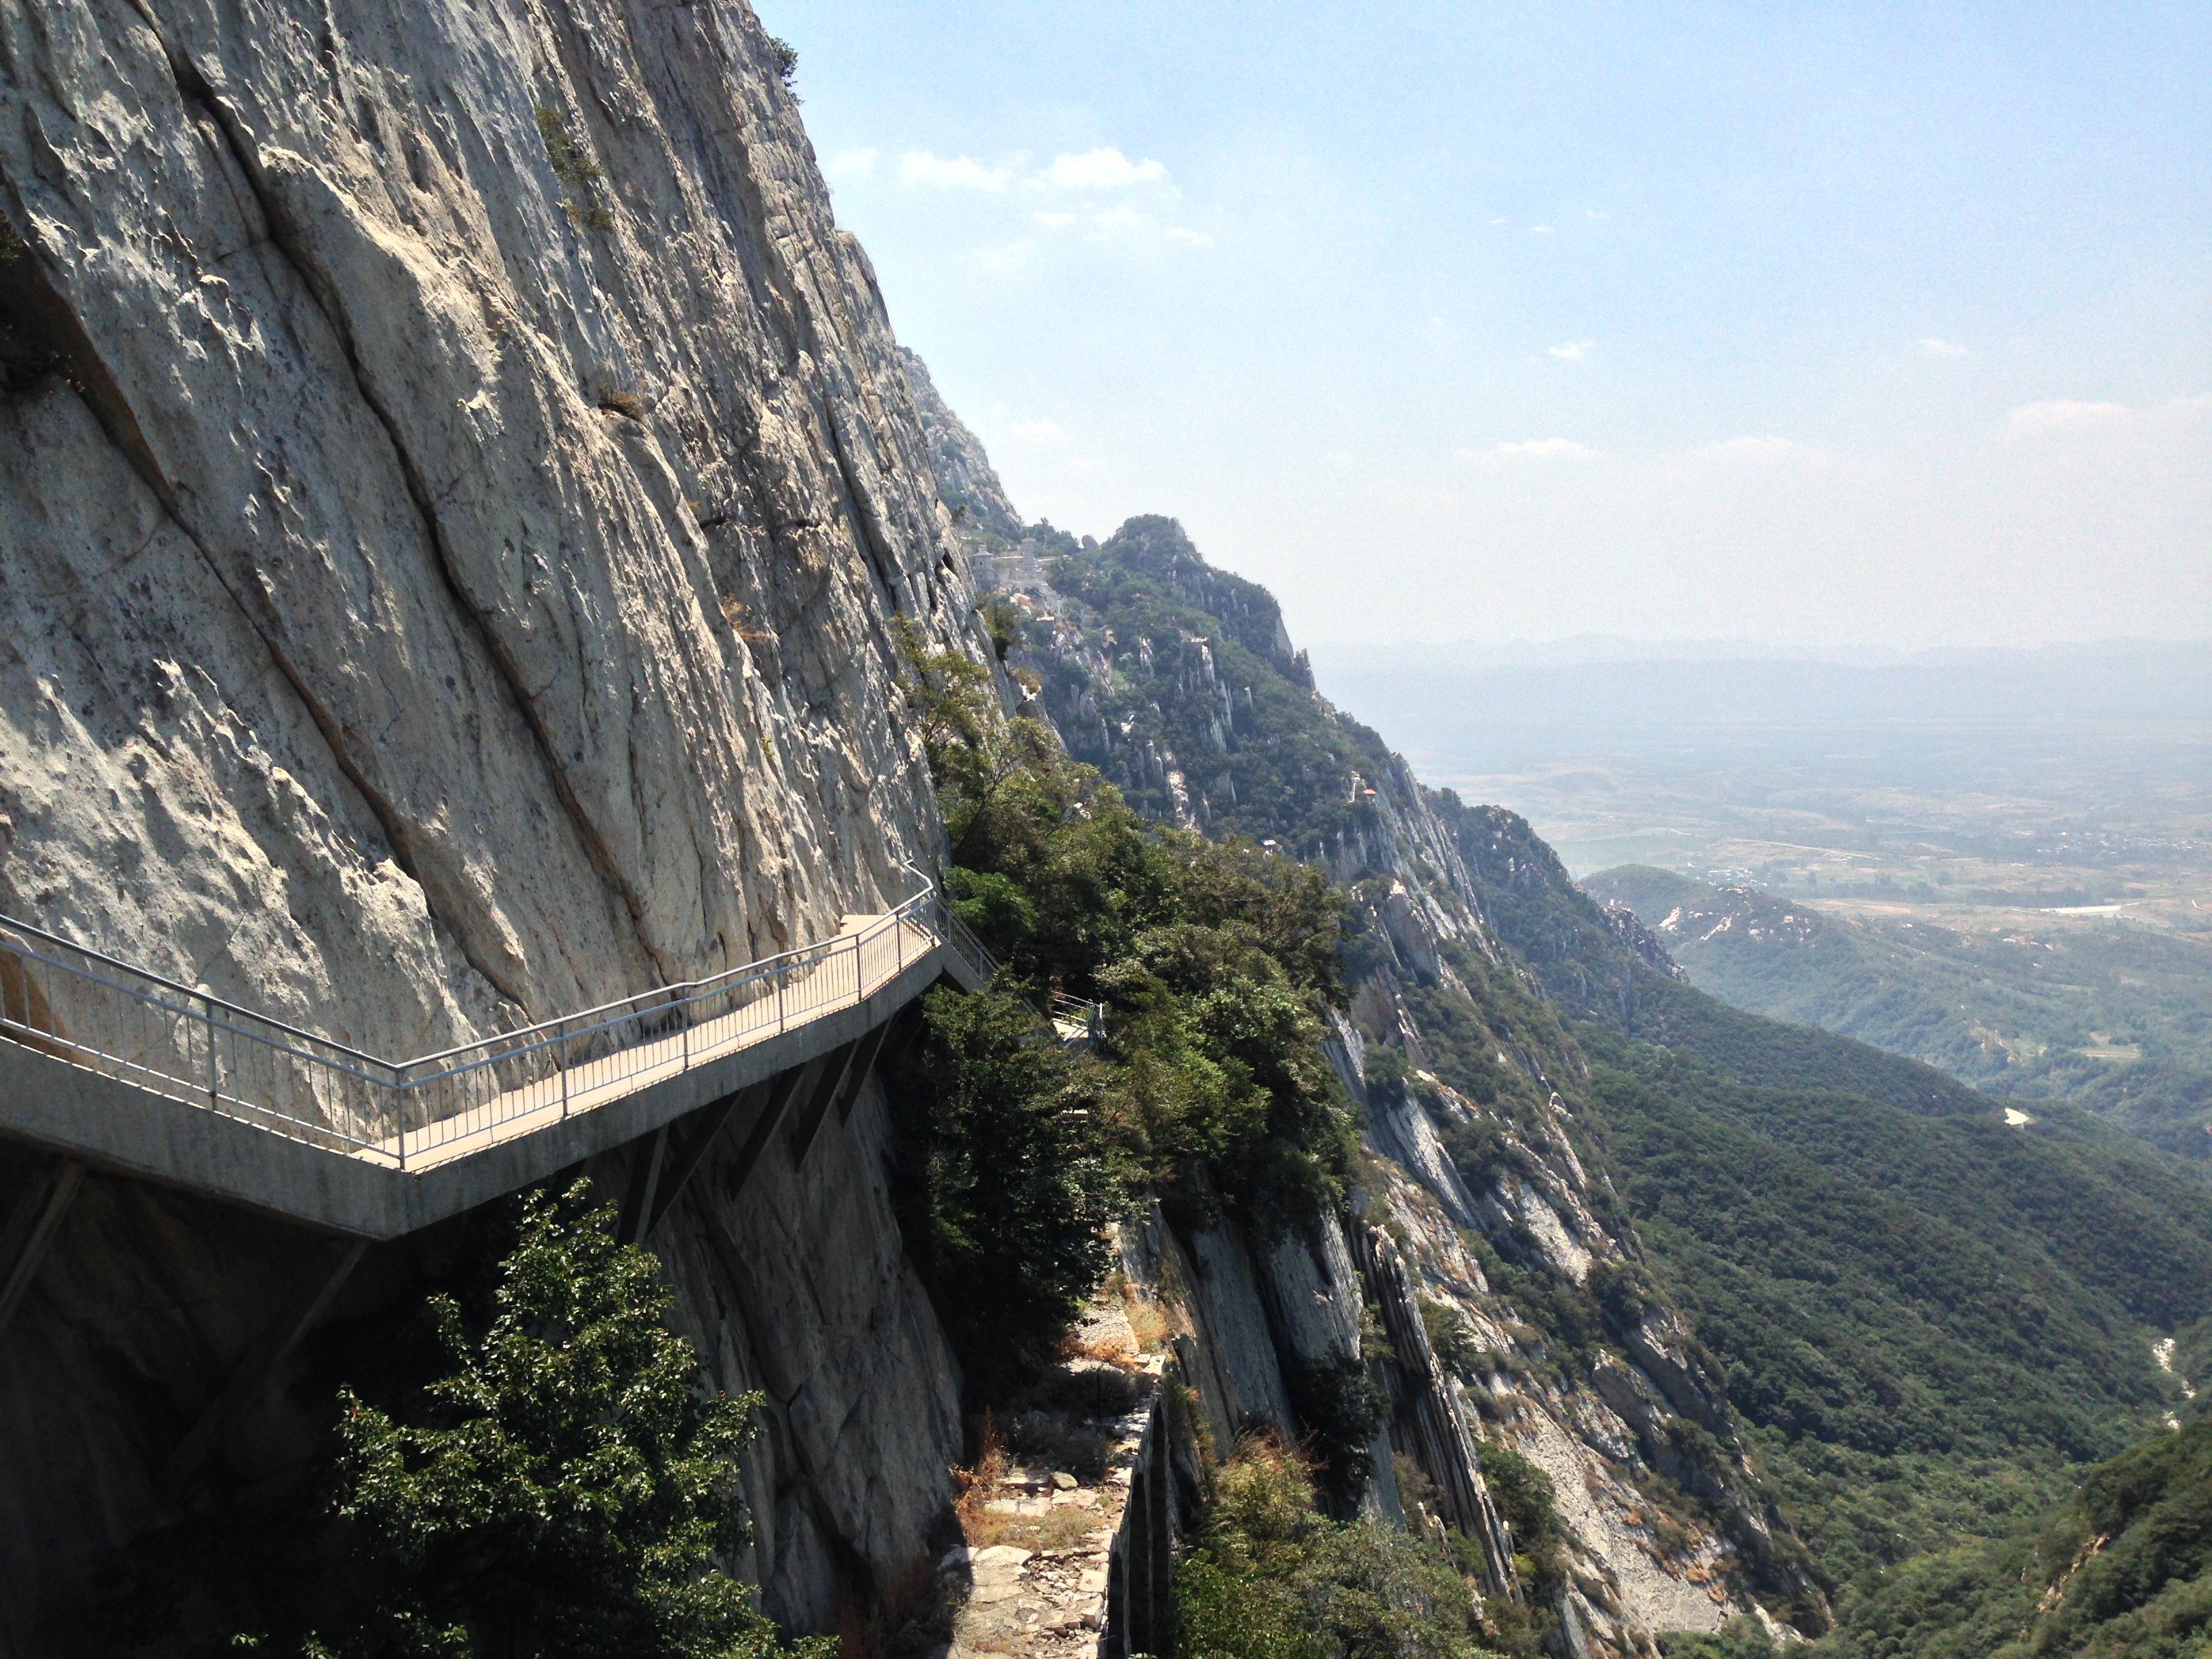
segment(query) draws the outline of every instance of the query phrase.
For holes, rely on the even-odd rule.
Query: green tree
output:
[[[1469,1659],[1479,1651],[1474,1599],[1453,1565],[1413,1534],[1379,1522],[1334,1522],[1316,1508],[1310,1473],[1297,1455],[1269,1442],[1249,1443],[1217,1474],[1215,1498],[1202,1516],[1197,1542],[1177,1565],[1174,1584],[1179,1650],[1185,1659]]]
[[[581,1181],[560,1200],[541,1192],[525,1200],[514,1248],[501,1263],[487,1317],[473,1321],[453,1297],[434,1297],[430,1310],[451,1370],[424,1389],[410,1421],[342,1389],[335,1509],[356,1542],[360,1613],[304,1644],[307,1654],[354,1658],[762,1659],[782,1650],[775,1626],[752,1607],[747,1587],[718,1565],[747,1538],[737,1465],[759,1396],[695,1395],[700,1364],[690,1342],[665,1326],[672,1296],[647,1251],[615,1244],[612,1207],[591,1207]],[[831,1649],[818,1638],[795,1650],[810,1659]]]
[[[921,1249],[964,1365],[987,1393],[1002,1376],[1048,1359],[1062,1332],[1108,1266],[1104,1229],[1118,1198],[1094,1133],[1066,1097],[1068,1060],[1032,1009],[1013,995],[994,988],[966,996],[940,989],[924,999],[933,1088],[919,1123],[908,1121],[910,1151],[924,1165],[915,1185],[925,1208]]]

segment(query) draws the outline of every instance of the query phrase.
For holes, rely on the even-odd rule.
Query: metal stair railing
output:
[[[755,961],[704,979],[672,985],[404,1061],[382,1059],[38,928],[0,915],[0,1036],[120,1080],[306,1141],[404,1169],[425,1153],[533,1114],[552,1120],[618,1098],[659,1079],[862,1000],[928,950],[943,945],[989,961],[925,877],[923,890],[854,933]]]

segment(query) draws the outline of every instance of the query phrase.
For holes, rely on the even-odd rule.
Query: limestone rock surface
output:
[[[859,246],[836,228],[811,151],[757,21],[744,5],[447,0],[0,0],[0,909],[380,1052],[413,1052],[722,967],[836,930],[837,917],[904,894],[938,835],[927,780],[896,718],[894,622],[941,643],[973,638],[972,599],[880,295]]]

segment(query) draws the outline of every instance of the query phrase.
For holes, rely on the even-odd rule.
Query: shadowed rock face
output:
[[[490,9],[455,0],[0,1],[0,907],[380,1051],[419,1051],[817,937],[912,884],[898,861],[935,843],[934,804],[896,721],[889,623],[903,615],[939,642],[965,637],[973,605],[899,356],[864,255],[842,232],[758,24],[743,5],[653,6],[591,0]]]

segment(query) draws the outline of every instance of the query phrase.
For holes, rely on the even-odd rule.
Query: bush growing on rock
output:
[[[940,795],[954,860],[945,881],[956,910],[1004,959],[1000,987],[969,998],[940,992],[928,1005],[927,1099],[903,1090],[897,1113],[912,1214],[921,1215],[936,1291],[968,1364],[988,1376],[1017,1374],[1042,1357],[1105,1265],[1096,1236],[1115,1204],[1158,1195],[1184,1219],[1203,1225],[1233,1212],[1264,1235],[1303,1226],[1340,1202],[1353,1145],[1348,1106],[1322,1052],[1324,1011],[1342,995],[1335,955],[1344,907],[1320,872],[1238,842],[1220,842],[1144,823],[1092,769],[1072,763],[1042,726],[1004,714],[985,669],[959,655],[927,652],[908,636],[909,696]],[[1109,1004],[1104,1038],[1079,1056],[1058,1051],[1029,1006],[1055,989]]]
[[[690,1342],[665,1327],[672,1296],[647,1250],[616,1245],[614,1208],[592,1206],[580,1181],[562,1199],[540,1191],[524,1202],[514,1247],[500,1264],[488,1306],[473,1311],[452,1297],[434,1297],[428,1308],[450,1371],[400,1399],[378,1405],[342,1388],[332,1509],[352,1552],[340,1599],[302,1638],[240,1637],[234,1647],[301,1652],[313,1659],[766,1659],[786,1651],[774,1624],[753,1608],[749,1587],[719,1566],[749,1535],[737,1467],[760,1396],[694,1395],[700,1362]],[[799,1659],[826,1659],[835,1644],[815,1638],[790,1650]]]
[[[1177,1565],[1174,1583],[1179,1653],[1186,1659],[1469,1659],[1481,1651],[1474,1598],[1452,1563],[1415,1535],[1376,1522],[1332,1522],[1316,1508],[1310,1470],[1298,1456],[1271,1441],[1248,1442],[1217,1475],[1215,1498],[1201,1516],[1195,1544]]]

